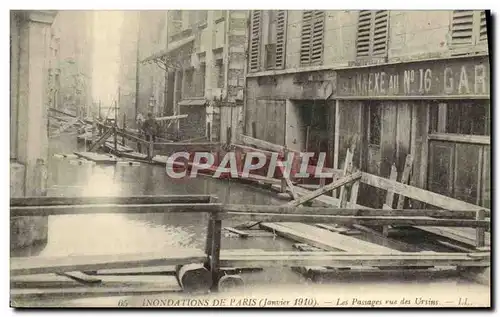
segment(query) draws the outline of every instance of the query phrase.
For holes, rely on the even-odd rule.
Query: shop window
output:
[[[490,135],[490,129],[491,119],[489,102],[474,101],[476,102],[463,102],[432,104],[430,110],[430,133],[446,133],[472,135]]]

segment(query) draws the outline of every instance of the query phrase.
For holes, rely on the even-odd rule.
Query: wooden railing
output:
[[[204,252],[205,266],[210,272],[212,280],[212,289],[216,290],[220,278],[221,254],[221,239],[222,221],[232,219],[266,222],[290,222],[333,223],[345,225],[405,225],[478,228],[483,230],[490,227],[490,221],[477,216],[478,210],[413,210],[357,209],[313,207],[254,205],[224,205],[216,202],[217,197],[206,195],[188,195],[184,196],[144,196],[122,197],[35,197],[11,198],[10,217],[72,215],[84,214],[137,213],[210,213]],[[177,265],[199,260],[200,256],[191,254],[183,260],[182,256],[174,256],[169,263],[169,259],[134,257],[133,261],[122,260],[115,262],[111,259],[75,264],[66,259],[32,262],[27,259],[21,259],[11,264],[11,275],[20,275],[88,270],[109,266],[113,268],[127,267],[133,265],[145,266],[152,265]],[[472,257],[460,256],[455,253],[436,253],[436,263],[463,266],[478,266],[483,267],[489,265],[489,253],[479,253]],[[376,260],[378,266],[419,266],[418,258],[414,254],[399,253],[395,255],[379,255],[377,259],[366,259],[370,263]],[[291,265],[287,260],[300,262],[317,261],[324,263],[329,259],[338,263],[350,263],[355,260],[349,258],[346,253],[337,253],[331,254],[322,254],[320,258],[308,257],[300,253],[288,258],[285,253],[277,257],[283,260],[283,265]],[[422,260],[422,266],[428,266],[434,257],[429,256]],[[262,253],[264,263],[275,265],[271,258]],[[244,261],[244,255],[233,256],[235,263]],[[225,264],[231,264],[231,257],[223,259]],[[251,255],[252,261],[256,261],[257,255]]]

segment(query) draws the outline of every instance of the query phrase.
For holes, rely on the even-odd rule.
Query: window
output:
[[[324,11],[303,11],[302,22],[301,42],[300,57],[300,64],[303,66],[318,64],[322,63],[323,53],[324,19]]]
[[[251,27],[250,38],[249,61],[249,71],[252,72],[258,71],[260,67],[260,53],[261,23],[262,11],[251,11]]]
[[[477,102],[462,102],[448,103],[432,104],[430,110],[430,120],[429,133],[447,133],[471,135],[490,135],[490,126],[491,122],[490,107],[488,102],[475,101]]]
[[[266,50],[266,69],[274,69],[276,65],[276,44],[268,44],[265,46]]]
[[[361,10],[359,14],[357,36],[356,51],[357,49],[357,57],[386,57],[387,53],[388,31],[388,11],[384,10],[375,11]]]
[[[191,97],[194,95],[194,84],[193,79],[194,71],[191,67],[190,69],[185,70],[184,80],[183,95],[183,99]]]
[[[381,137],[380,133],[381,129],[381,108],[380,104],[376,103],[370,104],[368,109],[369,111],[369,129],[368,127],[369,135],[368,141],[369,145],[380,146],[380,141]]]
[[[199,68],[196,72],[195,82],[194,83],[194,97],[204,97],[205,87],[206,63],[201,63]]]
[[[487,38],[487,24],[485,11],[459,10],[454,10],[451,25],[451,42],[452,46],[461,46],[474,45],[486,42]]]
[[[217,83],[216,87],[219,88],[224,88],[224,72],[223,59],[217,59],[215,64],[216,68],[217,76]]]

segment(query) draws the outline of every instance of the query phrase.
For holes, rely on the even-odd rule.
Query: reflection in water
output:
[[[203,248],[208,220],[208,213],[173,214],[111,214],[64,216],[49,216],[49,236],[47,244],[40,255],[49,256],[60,256],[81,254],[109,254],[163,251],[174,248]],[[209,194],[217,196],[221,202],[229,203],[262,204],[281,203],[268,193],[241,184],[204,177],[175,180],[168,178],[163,167],[144,164],[137,166],[118,165],[114,166],[84,164],[80,165],[70,159],[56,158],[52,156],[49,162],[49,196],[109,196]],[[228,247],[249,248],[260,248],[268,250],[292,250],[291,243],[278,239],[269,246],[269,238],[253,240],[253,245],[239,239],[229,238],[223,240],[223,245]],[[51,155],[58,153],[71,153],[67,151],[60,151],[61,147],[56,147],[51,150]]]

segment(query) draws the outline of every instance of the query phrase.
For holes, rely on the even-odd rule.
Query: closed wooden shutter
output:
[[[358,26],[357,47],[357,57],[367,56],[371,55],[370,54],[370,42],[371,24],[372,16],[371,11],[362,10],[359,14]]]
[[[480,28],[479,33],[480,31],[479,37],[479,41],[487,41],[487,26],[486,13],[484,10],[480,12]]]
[[[262,11],[252,11],[251,16],[251,27],[250,40],[249,63],[249,71],[252,72],[258,71],[260,67],[260,57],[261,31],[261,27]]]
[[[324,22],[324,11],[303,11],[301,39],[300,61],[301,65],[307,65],[321,63],[322,60],[323,50]]]
[[[388,28],[388,11],[384,10],[375,11],[365,10],[360,10],[358,21],[357,39],[356,48],[358,57],[385,57],[387,54]]]
[[[277,14],[276,31],[276,68],[281,69],[285,67],[285,58],[286,34],[287,14],[287,10],[278,10]]]
[[[464,45],[473,44],[473,31],[474,11],[468,10],[454,10],[453,15],[451,35],[451,39],[452,45]]]
[[[373,39],[373,43],[372,56],[385,56],[387,52],[388,25],[388,11],[382,10],[375,12],[374,21]]]

